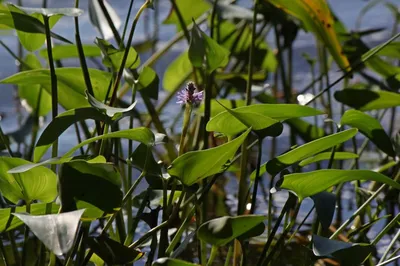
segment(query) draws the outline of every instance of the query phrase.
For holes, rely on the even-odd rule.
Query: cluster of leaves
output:
[[[138,51],[151,42],[132,45],[136,25],[146,8],[158,8],[158,1],[145,0],[129,28],[126,24],[121,37],[117,29],[121,23],[108,2],[92,0],[89,6],[91,21],[102,36],[91,45],[81,43],[78,18],[83,12],[78,5],[74,8],[32,8],[0,4],[0,29],[15,30],[26,57],[11,54],[21,63],[21,71],[0,81],[4,84],[17,84],[19,95],[32,109],[27,123],[20,130],[7,134],[0,130],[1,147],[5,152],[0,158],[0,189],[2,200],[0,212],[1,251],[0,264],[9,265],[120,265],[146,261],[146,265],[210,265],[218,262],[217,255],[227,253],[225,266],[241,263],[250,265],[291,264],[285,254],[292,248],[304,255],[295,263],[307,265],[318,260],[334,260],[345,265],[391,261],[397,253],[389,254],[400,235],[396,234],[385,253],[379,257],[373,253],[381,238],[397,227],[400,216],[381,215],[384,206],[378,195],[389,199],[400,190],[399,137],[391,139],[396,111],[400,103],[400,70],[392,63],[399,58],[397,36],[370,50],[360,39],[366,32],[349,33],[323,0],[274,0],[256,1],[252,10],[225,1],[171,0],[171,11],[163,23],[176,25],[177,37],[145,62],[141,62]],[[326,86],[306,104],[296,104],[291,75],[292,57],[284,60],[283,54],[293,52],[293,43],[299,30],[311,32],[318,42],[321,65],[321,77],[312,81],[311,87],[318,82]],[[181,134],[173,135],[161,118],[163,108],[188,79],[194,79],[198,89],[204,91],[204,101],[193,116],[194,103],[187,101]],[[157,109],[159,77],[151,67],[175,42],[185,37],[189,47],[165,68],[162,86],[170,95]],[[236,173],[239,179],[237,213],[212,209],[221,201],[221,180]],[[334,227],[332,222],[345,182],[355,187],[357,210],[344,222],[338,219]],[[271,147],[271,156],[263,163],[264,140],[270,139],[274,146],[277,139],[283,139],[286,125],[290,130],[290,148],[278,155]],[[378,171],[360,167],[359,158],[369,141],[382,158]],[[50,30],[64,16],[75,18],[75,44]],[[306,220],[299,223],[296,218],[306,198],[312,198],[316,216],[314,229],[304,229]],[[74,125],[79,143],[64,151],[60,136]],[[270,188],[263,197],[268,205],[267,215],[260,215],[258,196],[266,176],[270,177]],[[329,54],[344,74],[336,82],[329,83]],[[284,207],[275,215],[274,193],[280,190],[289,192]],[[273,94],[260,88],[270,75],[282,78],[282,87],[275,83]],[[370,228],[382,218],[389,222],[371,241],[367,236]],[[382,115],[391,109],[393,119],[391,129],[386,130],[374,113]],[[275,32],[278,51],[274,53],[267,41],[268,30],[272,26]],[[101,57],[101,69],[87,68],[86,59]],[[348,85],[350,74],[360,74],[368,82]],[[80,67],[62,67],[62,60],[71,58],[79,59]],[[329,90],[342,79],[346,80],[344,89],[336,91],[332,100]],[[335,121],[332,110],[333,103],[343,105],[340,119]],[[51,114],[52,118],[39,134],[39,117]],[[254,168],[248,153],[257,143],[257,162]],[[323,128],[318,126],[321,116],[327,116],[332,126]],[[23,159],[18,156],[28,134],[32,137],[24,152]],[[146,109],[136,108],[136,98],[140,98]],[[344,160],[354,161],[347,170],[340,162]],[[257,256],[250,256],[249,246],[256,246]],[[123,97],[129,90],[132,94],[130,103]],[[139,234],[141,226],[150,228],[145,234]],[[145,183],[147,187],[140,193],[135,190]],[[358,138],[364,138],[364,146],[358,147]],[[284,104],[279,96],[278,88],[283,90]],[[134,1],[130,1],[127,24]],[[242,100],[230,100],[229,96],[240,96]],[[347,148],[350,141],[354,144],[352,152]],[[208,24],[208,31],[202,30],[201,24]],[[374,209],[370,204],[375,199],[378,207]],[[321,105],[306,106],[319,100]],[[180,137],[179,153],[175,144]],[[52,40],[63,43],[52,46]],[[239,158],[241,162],[239,171],[236,162]],[[353,221],[352,231],[346,227]],[[108,41],[112,36],[117,44]],[[41,66],[45,60],[49,68]],[[312,238],[304,240],[304,233]],[[373,72],[383,79],[376,79]]]

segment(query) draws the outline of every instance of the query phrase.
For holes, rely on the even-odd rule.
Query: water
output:
[[[302,56],[303,52],[315,56],[315,42],[311,35],[304,32],[300,32],[294,44],[294,88],[299,90],[305,87],[311,80],[309,68]],[[382,42],[388,38],[393,22],[391,12],[382,5],[378,5],[367,13],[362,22],[362,28],[373,28],[386,27],[386,30],[372,35],[367,39],[371,43]],[[0,114],[3,118],[1,124],[6,133],[18,128],[17,106],[13,86],[0,84],[1,95],[0,100]],[[334,12],[344,23],[350,29],[354,29],[360,10],[369,2],[361,0],[329,0]],[[79,18],[80,24],[81,36],[83,43],[92,43],[99,34],[90,23],[87,11],[88,0],[80,0],[81,7],[86,12]],[[187,45],[185,41],[181,41],[176,45],[154,66],[161,79],[167,66]],[[0,49],[0,80],[17,72],[17,67],[13,59],[4,49]],[[62,18],[52,30],[70,40],[74,40],[74,27],[71,18]],[[175,27],[168,25],[160,25],[158,48],[162,47],[175,33]],[[71,129],[64,134],[61,140],[60,152],[66,151],[76,144],[75,130]],[[124,0],[108,1],[124,22],[127,10],[128,1]],[[147,37],[143,17],[139,22],[135,33],[134,42],[144,41]],[[2,40],[17,53],[17,38],[12,34],[10,35],[0,35]],[[170,6],[168,0],[160,0],[160,13],[159,22],[163,21],[168,14]],[[74,1],[49,0],[48,7],[70,7],[74,6]],[[23,0],[24,6],[40,7],[43,0]],[[277,197],[278,206],[283,205],[286,199],[286,193],[279,193]],[[177,112],[175,106],[171,105],[162,116],[168,119],[169,114]],[[229,196],[227,203],[233,208],[237,207],[236,197]],[[282,151],[288,148],[288,142],[283,137],[278,150]],[[78,62],[74,60],[65,60],[64,66],[79,66]],[[266,210],[266,206],[263,202],[262,195],[259,195],[260,211]],[[339,76],[341,72],[333,71],[330,78],[333,80]],[[306,214],[311,203],[307,201],[305,212],[299,216],[299,220]],[[134,14],[143,2],[136,0]],[[144,14],[152,20],[153,11],[149,10]],[[251,6],[251,1],[242,0],[241,3],[246,6]],[[229,186],[236,192],[236,185],[234,179]],[[150,55],[148,53],[141,56],[142,62]],[[160,87],[160,99],[166,95]],[[264,162],[269,155],[265,154]],[[17,4],[16,0],[10,2]],[[152,31],[152,25],[148,28]],[[286,129],[284,135],[288,134]]]

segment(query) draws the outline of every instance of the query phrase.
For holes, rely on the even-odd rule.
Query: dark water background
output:
[[[310,34],[300,32],[294,44],[294,88],[300,90],[310,83],[311,77],[307,63],[301,55],[305,52],[315,57],[315,40]],[[367,37],[367,43],[376,44],[389,38],[393,21],[391,13],[382,5],[378,5],[369,11],[364,17],[362,24],[362,29],[383,27],[387,29]],[[18,129],[17,103],[13,86],[0,84],[0,113],[2,117],[1,126],[6,133]],[[335,13],[349,29],[354,29],[359,12],[368,2],[363,0],[328,0]],[[79,19],[80,24],[82,42],[92,44],[99,34],[90,23],[87,11],[88,0],[80,0],[80,7],[86,11]],[[181,41],[161,58],[154,67],[162,80],[163,73],[170,62],[187,47],[186,41]],[[17,67],[14,60],[5,50],[0,48],[0,80],[17,72]],[[72,18],[62,18],[52,30],[70,40],[74,40],[74,27]],[[62,135],[60,142],[60,153],[67,151],[76,144],[75,130],[71,129]],[[134,43],[143,41],[147,38],[146,27],[152,35],[153,26],[150,22],[147,27],[144,22],[146,18],[142,16],[137,27],[134,38]],[[175,27],[170,25],[160,25],[158,48],[162,47],[175,33]],[[129,1],[125,0],[108,1],[124,22]],[[17,39],[13,33],[9,34],[0,33],[0,39],[17,53],[18,45]],[[160,0],[159,7],[160,15],[158,19],[160,23],[164,20],[171,8],[168,0]],[[73,7],[74,0],[48,0],[48,7]],[[233,207],[237,205],[235,194],[236,186],[235,181],[227,187],[232,189],[228,197],[227,204]],[[170,114],[176,114],[177,109],[176,105],[171,104],[161,116],[168,126]],[[32,7],[40,7],[43,0],[24,0],[22,5]],[[277,205],[283,205],[286,200],[286,191],[276,195]],[[285,141],[278,141],[278,150],[282,151],[288,148],[287,138],[280,138]],[[352,202],[354,195],[351,191],[345,189],[344,199]],[[300,221],[311,206],[311,202],[305,202],[303,211],[299,216]],[[63,60],[64,66],[80,66],[76,60]],[[259,211],[265,214],[266,206],[260,193],[260,201]],[[390,239],[385,237],[380,243],[380,252],[389,243]],[[147,10],[145,14],[148,20],[152,21],[153,11]],[[136,0],[133,15],[143,2],[142,0]],[[339,77],[340,73],[332,70],[331,81]],[[241,0],[240,3],[246,6],[251,6],[251,1]],[[141,56],[142,62],[151,55],[147,53]],[[376,158],[376,154],[368,154],[368,160]],[[160,86],[160,99],[166,95]],[[334,113],[340,116],[340,108],[334,108]],[[393,2],[400,5],[400,0]],[[344,217],[345,218],[352,212],[348,212]],[[10,2],[17,4],[16,0]],[[289,133],[286,129],[284,135]],[[144,232],[147,228],[141,228]]]

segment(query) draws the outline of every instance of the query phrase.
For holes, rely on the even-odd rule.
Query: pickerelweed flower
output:
[[[178,101],[176,102],[179,104],[187,104],[185,103],[192,104],[198,104],[202,101],[203,97],[203,91],[198,92],[194,92],[197,88],[193,82],[189,82],[186,87],[186,88],[179,92],[178,91],[177,97]]]

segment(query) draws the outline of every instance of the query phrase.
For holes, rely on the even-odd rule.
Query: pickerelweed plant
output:
[[[44,0],[41,8],[23,6],[23,1],[13,4],[0,3],[0,31],[15,32],[18,40],[17,53],[7,42],[0,39],[1,49],[18,62],[18,72],[1,80],[0,84],[13,84],[20,103],[29,108],[17,114],[27,117],[14,132],[0,124],[0,265],[167,265],[172,266],[211,265],[387,265],[400,259],[399,195],[400,185],[400,136],[397,112],[400,105],[400,55],[398,3],[371,1],[361,10],[354,30],[349,30],[325,0],[254,0],[251,6],[238,1],[209,0],[125,1],[126,18],[123,23],[112,7],[113,1],[89,0],[89,17],[99,36],[90,43],[82,43],[79,18],[84,13],[78,0],[65,2],[65,8],[49,8]],[[380,3],[393,13],[394,22],[390,33],[380,28],[360,29],[363,16]],[[160,46],[159,16],[167,1],[171,10],[162,23],[176,26],[176,34]],[[305,31],[315,52],[298,57],[295,42]],[[74,41],[69,40],[52,29],[60,20],[74,25]],[[294,62],[304,62],[306,87],[299,89]],[[366,38],[378,32],[386,34],[387,40],[370,49]],[[136,38],[138,22],[144,22],[146,40]],[[168,52],[181,46],[187,47],[172,61]],[[76,132],[77,144],[65,140],[64,133]],[[166,69],[154,71],[156,64],[163,60],[168,63]]]

